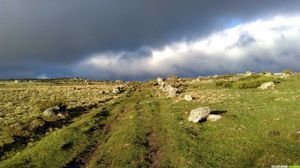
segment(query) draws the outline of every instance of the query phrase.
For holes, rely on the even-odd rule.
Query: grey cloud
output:
[[[125,56],[126,58],[133,57],[148,57],[150,52],[145,49],[141,51],[136,51],[145,46],[149,46],[153,48],[158,48],[175,41],[184,39],[187,40],[192,40],[196,37],[206,36],[208,33],[225,28],[233,20],[239,20],[239,22],[244,22],[262,17],[268,17],[274,14],[293,14],[299,11],[300,1],[264,0],[245,1],[237,0],[226,0],[222,1],[214,0],[190,0],[186,1],[178,0],[103,0],[99,1],[93,0],[67,0],[63,1],[55,0],[29,0],[25,1],[13,0],[8,1],[4,0],[0,0],[0,78],[29,76],[33,77],[37,74],[44,73],[48,73],[54,76],[69,74],[69,69],[78,62],[86,58],[95,53],[111,51],[116,52],[126,51],[128,53],[139,53]],[[60,68],[47,68],[52,65]],[[24,69],[29,69],[26,73],[22,73]],[[5,67],[14,67],[13,71],[8,68]],[[61,75],[59,73],[57,69],[61,70]]]
[[[286,69],[291,69],[296,71],[300,71],[300,48],[296,46],[300,43],[300,31],[295,31],[293,35],[287,28],[284,32],[277,32],[272,36],[260,37],[256,40],[254,37],[261,32],[249,32],[241,30],[238,34],[237,42],[232,42],[235,44],[230,47],[224,46],[224,51],[215,50],[211,53],[209,48],[214,46],[215,42],[210,37],[202,39],[202,42],[208,42],[210,46],[205,47],[189,48],[189,50],[181,53],[180,49],[176,49],[177,44],[171,44],[164,46],[172,51],[166,53],[164,49],[152,49],[148,56],[135,57],[131,58],[125,57],[131,53],[109,53],[111,54],[102,53],[93,56],[81,65],[73,72],[82,75],[86,75],[94,78],[117,79],[115,78],[126,79],[146,79],[150,77],[161,76],[166,76],[172,74],[183,76],[189,76],[231,73],[244,72],[248,70],[259,72],[260,71],[268,71],[277,72]],[[231,34],[223,31],[220,36],[224,36],[224,40],[231,40]],[[192,46],[194,45],[183,41],[180,43]],[[265,29],[271,31],[266,33],[272,32],[272,28]],[[234,51],[238,54],[233,55]],[[159,58],[156,56],[159,52]],[[110,63],[105,63],[106,60]],[[198,41],[193,42],[197,43]],[[135,55],[136,53],[131,54]]]

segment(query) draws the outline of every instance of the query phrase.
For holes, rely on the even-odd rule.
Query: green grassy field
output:
[[[180,92],[175,98],[169,98],[151,81],[141,83],[133,82],[127,84],[125,92],[118,94],[98,94],[102,90],[111,89],[121,84],[105,82],[92,82],[88,84],[74,81],[55,82],[47,81],[30,83],[28,82],[16,83],[4,81],[0,84],[1,100],[0,108],[1,112],[0,147],[0,167],[54,167],[121,167],[198,167],[271,167],[271,165],[300,165],[300,136],[295,133],[300,130],[300,75],[294,75],[286,79],[281,79],[274,89],[262,90],[256,88],[256,84],[266,80],[275,80],[275,78],[266,78],[261,76],[243,79],[232,79],[227,76],[215,78],[207,78],[198,80],[188,79],[181,79],[175,82],[180,83]],[[68,110],[74,114],[65,118],[50,121],[42,117],[42,110],[44,106],[48,107],[51,103],[44,103],[51,99],[64,101],[68,106]],[[187,118],[193,108],[209,106],[214,113],[221,115],[222,119],[215,122],[204,122],[196,123],[188,122]],[[31,128],[35,120],[42,122],[43,131],[37,131]],[[233,83],[232,87],[216,84],[221,81],[229,81]],[[182,98],[187,94],[191,94],[195,99],[189,102]]]

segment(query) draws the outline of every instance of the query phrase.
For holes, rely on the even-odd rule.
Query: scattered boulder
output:
[[[190,95],[185,95],[184,99],[187,101],[192,101],[193,99],[194,98]]]
[[[119,86],[115,88],[112,90],[113,95],[114,94],[118,94],[122,92],[123,90],[124,92],[124,86]]]
[[[291,76],[289,75],[291,74],[283,73],[274,73],[274,76],[281,77],[279,78],[285,79]]]
[[[268,82],[261,84],[259,87],[259,88],[264,90],[269,89],[273,89],[275,85],[274,82]]]
[[[63,113],[65,113],[64,115],[68,115],[64,112],[66,112],[67,108],[67,105],[62,103],[59,104],[59,105],[51,107],[47,109],[43,112],[43,115],[46,117],[52,117],[59,116],[57,117],[63,116],[62,112]]]
[[[173,87],[172,86],[168,84],[169,85],[166,85],[159,87],[163,90],[162,91],[168,94],[168,97],[175,97],[178,91],[178,89]]]
[[[119,88],[114,88],[112,91],[113,94],[119,94],[120,92]]]
[[[280,78],[285,79],[291,76],[289,75],[291,74],[282,73],[282,76],[281,74]]]
[[[206,118],[210,113],[210,108],[208,107],[198,107],[200,108],[193,109],[190,113],[190,114],[188,118],[188,122],[189,121],[196,123]]]
[[[178,89],[173,87],[170,87],[168,91],[168,97],[175,97],[177,92],[178,92]]]
[[[120,80],[116,80],[115,83],[124,83],[124,81]]]
[[[43,112],[43,115],[47,117],[54,117],[56,114],[57,113],[60,111],[60,107],[58,106],[55,106],[51,107],[47,109]]]
[[[221,119],[222,117],[223,116],[213,114],[209,114],[211,115],[208,115],[207,120],[213,122],[214,122]]]

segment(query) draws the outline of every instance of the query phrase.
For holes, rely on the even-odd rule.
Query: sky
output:
[[[284,69],[289,69],[300,72],[300,0],[294,0],[194,0],[63,0],[0,0],[0,79],[23,78],[39,78],[78,77],[103,80],[143,80],[161,76],[175,75],[186,77],[244,72],[248,70],[257,72],[262,71],[278,72]]]

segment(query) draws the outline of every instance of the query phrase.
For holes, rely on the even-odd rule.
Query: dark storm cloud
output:
[[[118,78],[125,79],[143,79],[160,75],[166,76],[172,74],[183,76],[188,76],[231,73],[244,72],[247,70],[256,71],[268,71],[277,72],[285,69],[300,70],[300,50],[297,46],[300,42],[300,16],[295,17],[277,17],[267,20],[251,22],[217,32],[214,33],[204,38],[200,38],[193,41],[180,41],[168,44],[161,48],[149,48],[148,55],[137,57],[128,57],[128,55],[140,55],[135,52],[104,52],[92,55],[85,60],[80,62],[74,72],[81,75],[95,78],[114,79]],[[280,31],[277,30],[283,26],[287,27]]]
[[[58,74],[57,71],[62,70],[61,74],[69,74],[68,69],[77,62],[84,59],[92,54],[109,51],[133,51],[130,53],[142,53],[125,56],[128,57],[136,57],[147,56],[147,49],[141,49],[142,46],[160,47],[177,40],[198,38],[216,30],[220,30],[233,24],[241,23],[257,18],[280,14],[293,14],[299,10],[300,1],[264,0],[243,1],[239,0],[147,0],[103,0],[99,1],[93,0],[28,0],[24,1],[18,0],[0,0],[0,78],[20,76],[34,76],[40,73],[48,73],[54,76]]]

